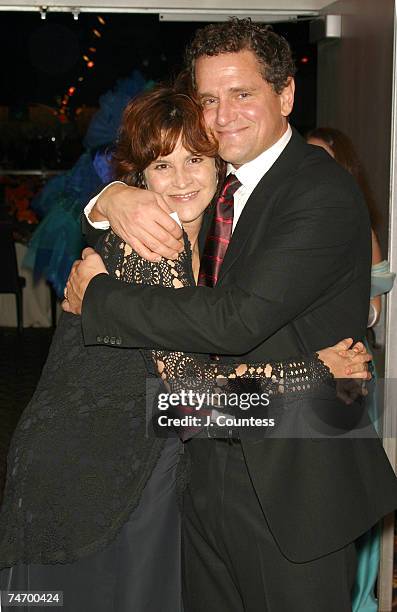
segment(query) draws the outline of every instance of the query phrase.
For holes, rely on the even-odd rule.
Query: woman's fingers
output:
[[[93,248],[89,247],[86,247],[82,252],[82,260],[86,259],[87,256],[90,255],[96,254],[96,252]]]
[[[351,338],[345,338],[340,341],[335,345],[334,345],[333,349],[340,352],[344,352],[351,348],[353,343],[353,339]]]
[[[349,378],[356,379],[371,380],[372,376],[370,372],[366,370],[365,371],[362,367],[356,366],[355,368],[349,369],[346,370],[346,376]]]
[[[368,364],[372,359],[372,355],[368,353],[364,346],[365,352],[357,352],[352,349],[347,351],[344,357],[346,357],[348,361],[345,371],[347,377],[354,378],[362,378],[368,380],[372,378],[371,374],[368,371]]]
[[[358,363],[360,364],[365,363],[372,361],[372,355],[365,350],[364,352],[357,352],[352,349],[345,351],[338,352],[339,356],[346,360],[349,364]]]
[[[366,351],[361,353],[356,353],[352,350],[348,350],[350,351],[347,351],[347,356],[349,359],[351,363],[367,363],[371,361],[372,359],[372,355]]]
[[[353,340],[350,338],[343,340],[335,346],[335,348],[342,344],[344,346],[339,349],[340,353],[339,353],[342,357],[346,351],[350,353],[359,354],[363,354],[367,353],[365,345],[361,342],[356,342],[353,346]]]
[[[358,353],[360,352],[364,352],[366,351],[366,347],[365,346],[362,342],[358,342],[353,345],[352,350]]]

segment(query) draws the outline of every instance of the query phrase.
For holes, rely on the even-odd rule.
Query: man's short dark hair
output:
[[[198,30],[186,50],[186,65],[191,75],[193,85],[195,81],[195,63],[198,58],[205,56],[215,56],[227,53],[234,53],[246,50],[252,51],[260,64],[263,78],[271,85],[276,93],[280,94],[287,84],[289,78],[295,74],[295,66],[289,44],[285,38],[275,33],[270,26],[252,22],[250,18],[240,19],[234,17],[225,22],[210,24]]]

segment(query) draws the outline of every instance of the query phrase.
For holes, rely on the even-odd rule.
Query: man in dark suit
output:
[[[262,26],[234,19],[228,23],[208,26],[197,33],[188,54],[194,86],[203,106],[207,124],[218,136],[220,153],[241,184],[234,196],[233,234],[212,287],[183,288],[173,292],[157,288],[130,288],[109,278],[93,253],[76,265],[68,285],[67,310],[80,313],[83,296],[82,320],[86,344],[97,344],[105,338],[117,337],[122,345],[218,354],[222,358],[255,362],[283,358],[333,344],[342,337],[364,337],[368,311],[371,251],[368,212],[352,178],[321,150],[308,146],[288,124],[294,96],[293,66],[287,41]],[[185,501],[184,549],[186,611],[263,612],[346,612],[351,609],[351,591],[355,570],[354,540],[397,505],[396,482],[379,440],[348,437],[344,439],[238,439],[234,433],[230,439],[194,439],[187,444],[192,461],[191,478]],[[107,222],[142,255],[172,257],[179,249],[180,232],[169,218],[160,197],[117,184],[101,197],[89,214],[92,221]],[[208,218],[202,231],[201,246],[205,256],[205,235],[217,220]]]

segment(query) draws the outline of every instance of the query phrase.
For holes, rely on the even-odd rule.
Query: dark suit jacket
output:
[[[98,344],[105,336],[121,338],[121,346],[159,348],[217,354],[250,362],[285,358],[315,351],[346,337],[363,338],[365,334],[369,300],[371,256],[370,226],[366,205],[352,178],[321,149],[309,145],[294,131],[290,143],[251,195],[238,222],[223,263],[217,287],[172,289],[127,287],[103,274],[95,277],[87,289],[82,316],[86,344]],[[344,546],[397,506],[397,488],[394,475],[379,441],[372,439],[315,440],[281,439],[243,440],[247,464],[264,513],[280,549],[290,559],[299,562],[308,561]]]

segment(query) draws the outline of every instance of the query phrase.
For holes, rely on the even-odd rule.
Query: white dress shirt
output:
[[[288,125],[287,129],[279,140],[253,160],[243,165],[236,170],[230,163],[227,167],[227,174],[233,172],[241,183],[241,187],[234,193],[234,214],[232,232],[233,232],[245,205],[249,197],[259,182],[272,166],[281,154],[289,142],[292,135],[291,127]],[[114,181],[105,187],[98,195],[91,199],[85,208],[84,213],[89,223],[95,228],[104,230],[109,228],[109,221],[100,221],[94,222],[89,219],[89,214],[96,203],[100,195],[109,187],[114,184],[121,183],[121,181]]]
[[[273,165],[281,154],[289,142],[292,135],[292,130],[289,124],[287,129],[279,140],[273,145],[251,161],[243,165],[236,170],[231,164],[227,164],[227,174],[234,173],[241,183],[241,187],[234,193],[234,213],[232,231],[233,232],[240,216],[248,199],[260,181]]]

